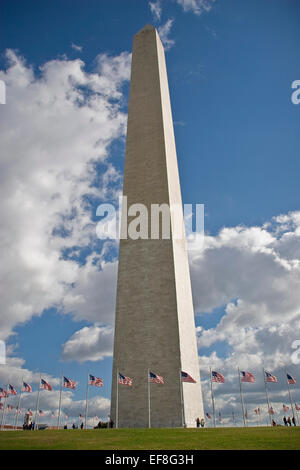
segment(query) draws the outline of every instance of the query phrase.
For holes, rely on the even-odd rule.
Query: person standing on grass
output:
[[[289,416],[287,421],[289,426],[292,426],[291,418]]]
[[[295,427],[296,425],[296,423],[294,415],[292,418],[292,422]]]
[[[285,426],[287,426],[287,420],[285,416],[284,415],[283,421]]]

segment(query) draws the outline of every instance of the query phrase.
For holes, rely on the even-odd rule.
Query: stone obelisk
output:
[[[197,417],[204,418],[190,278],[185,237],[177,240],[173,235],[175,222],[171,216],[171,237],[167,238],[151,239],[149,226],[149,239],[120,239],[116,310],[111,405],[111,419],[121,427],[195,427]],[[147,25],[134,36],[133,48],[123,193],[127,198],[128,209],[132,204],[144,204],[150,213],[152,204],[177,204],[180,208],[180,217],[183,222],[181,194],[164,51],[159,35],[153,26]],[[117,385],[117,371],[133,380],[132,386]],[[164,384],[148,383],[148,370],[164,378]],[[181,383],[181,370],[189,374],[197,383]],[[130,218],[125,222],[124,206],[122,212],[121,232],[123,237]]]

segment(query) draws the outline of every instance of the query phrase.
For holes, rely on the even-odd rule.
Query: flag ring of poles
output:
[[[6,388],[0,387],[0,410],[2,410],[1,429],[5,427],[5,419],[6,413],[12,412],[14,407],[6,401],[11,396],[16,396],[18,393],[15,387],[11,384],[7,384]],[[245,407],[242,386],[243,383],[255,383],[255,377],[251,372],[238,369],[241,402],[244,425],[245,427],[248,419],[248,412]],[[213,383],[222,384],[226,382],[225,377],[221,373],[210,368],[211,397],[213,414],[206,412],[205,415],[209,420],[213,419],[214,427],[216,427],[216,419],[215,404],[213,388]],[[270,420],[270,424],[272,424],[272,416],[276,413],[270,402],[267,384],[278,382],[278,378],[263,368],[264,381],[268,413]],[[149,411],[148,415],[149,427],[151,427],[151,389],[150,384],[153,383],[164,385],[164,378],[148,369],[147,373],[148,391],[148,405]],[[40,390],[53,391],[52,385],[46,380],[40,376],[36,405],[35,416],[36,430],[37,428],[38,418],[44,416],[44,412],[39,407]],[[87,426],[88,408],[88,386],[103,387],[103,379],[88,373],[86,393],[86,402],[85,417],[80,412],[79,419],[85,419],[85,427]],[[285,371],[286,380],[290,402],[290,407],[283,403],[283,412],[285,413],[291,409],[294,420],[295,420],[294,405],[297,413],[300,409],[296,402],[293,406],[290,385],[296,385],[296,379]],[[122,385],[130,387],[133,385],[133,379],[122,374],[117,369],[116,420],[116,427],[118,427],[118,415],[119,395],[118,386]],[[61,382],[57,422],[57,426],[60,427],[62,388],[76,390],[76,382],[62,375]],[[17,428],[19,415],[22,413],[21,404],[21,398],[23,393],[32,393],[32,386],[22,379],[22,384],[19,395],[18,404],[15,408],[15,419],[14,428]],[[197,383],[187,372],[180,371],[180,382],[193,383]],[[253,410],[259,419],[261,412],[260,407]],[[185,424],[183,402],[182,403],[182,417],[183,427]],[[218,415],[219,422],[222,423],[222,415],[220,409]],[[31,416],[34,415],[29,408],[26,413]],[[235,415],[232,411],[232,419],[235,424]],[[51,412],[51,418],[56,418],[55,413]],[[69,414],[65,413],[66,418],[69,419]],[[4,397],[4,403],[1,402]],[[93,419],[97,419],[95,415]]]
[[[240,395],[242,410],[242,414],[244,426],[247,426],[248,412],[245,407],[242,388],[242,383],[246,382],[249,383],[255,383],[255,377],[250,371],[243,371],[238,368],[238,372],[240,391]],[[214,428],[216,426],[216,421],[215,404],[213,388],[213,383],[225,383],[225,377],[220,372],[214,371],[210,367],[210,376],[211,396],[213,415],[213,417],[208,412],[204,415],[210,420],[213,418]],[[271,406],[268,392],[267,383],[278,383],[278,378],[263,368],[263,372],[268,414],[269,416],[271,426],[272,424],[272,417],[275,413],[275,409]],[[294,424],[296,424],[296,421],[290,387],[290,385],[296,385],[296,379],[285,371],[286,380],[293,418]],[[259,421],[261,413],[260,408],[256,408],[254,411]],[[283,404],[283,411],[286,412],[291,408]],[[300,407],[295,402],[295,409],[297,413],[300,409]],[[233,424],[235,424],[235,416],[233,411],[232,414]],[[221,410],[219,412],[219,421],[222,422]]]

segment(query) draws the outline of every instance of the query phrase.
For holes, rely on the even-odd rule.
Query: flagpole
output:
[[[179,370],[180,376],[180,383],[181,399],[182,417],[182,427],[184,428],[186,427],[185,418],[184,404],[183,399],[183,385],[182,378],[181,369]]]
[[[5,402],[4,402],[2,410],[2,412],[1,425],[0,429],[2,430],[4,416]]]
[[[6,394],[3,407],[2,419],[1,426],[2,431],[5,425],[6,406],[7,398],[8,394],[7,393],[8,389],[8,385],[6,385]]]
[[[265,387],[266,399],[267,400],[268,412],[270,424],[272,427],[272,420],[270,412],[270,404],[268,392],[267,388],[267,384],[265,376],[266,376],[264,367],[263,369],[264,383]]]
[[[294,419],[295,421],[295,416],[293,404],[291,395],[290,386],[288,380],[286,368],[285,370],[286,378],[288,390],[290,401],[292,413]]]
[[[150,382],[149,377],[150,371],[148,367],[147,377],[148,382],[147,387],[148,385],[148,427],[151,428],[151,397],[150,392],[151,394],[150,386]]]
[[[213,392],[212,375],[212,371],[210,366],[210,378],[211,392],[211,396],[213,412],[214,422],[214,426],[216,429],[216,422],[215,409],[214,396]]]
[[[63,381],[63,373],[61,376],[61,384],[60,391],[59,402],[58,417],[57,424],[57,428],[58,430],[60,426],[60,422],[61,406],[62,393]]]
[[[296,408],[297,421],[299,424],[299,416],[298,411]]]
[[[117,367],[117,375],[116,392],[116,428],[118,428],[118,419],[119,409],[118,411],[119,405],[119,372]]]
[[[232,411],[232,417],[234,426],[236,426],[235,417],[234,411]]]
[[[242,388],[240,374],[240,370],[238,366],[239,385],[240,387],[240,394],[242,407],[242,411],[243,417],[244,427],[246,427],[245,416],[244,402],[242,392]]]
[[[87,423],[88,407],[88,395],[89,379],[89,370],[88,372],[88,377],[86,391],[86,400],[85,417],[85,429],[87,429]]]
[[[15,422],[14,429],[16,429],[17,428],[18,420],[19,411],[20,407],[22,392],[23,380],[23,376],[22,378],[20,390],[20,393],[17,407],[16,412]]]
[[[41,382],[41,375],[40,373],[39,386],[38,391],[36,404],[35,417],[35,423],[34,430],[38,429],[37,428],[37,414],[39,403],[40,390]]]

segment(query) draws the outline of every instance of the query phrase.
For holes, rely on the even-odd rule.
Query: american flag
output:
[[[55,414],[52,410],[51,417],[51,418],[55,418]]]
[[[296,382],[295,378],[288,374],[287,375],[287,379],[288,383],[293,385],[297,383]]]
[[[181,381],[183,382],[192,383],[196,383],[196,382],[188,373],[181,371]]]
[[[283,411],[286,412],[289,410],[289,407],[284,404],[283,405]]]
[[[76,385],[76,382],[72,381],[72,380],[65,377],[64,378],[63,383],[63,387],[73,389],[75,389]]]
[[[30,416],[32,416],[32,411],[29,409],[28,408],[27,414]]]
[[[271,382],[275,383],[277,382],[277,378],[270,373],[266,371],[265,370],[266,380],[267,382]]]
[[[0,403],[0,410],[4,409],[3,408],[3,403]]]
[[[8,390],[7,392],[8,394],[17,395],[17,392],[14,387],[10,384],[8,386]]]
[[[45,380],[41,378],[41,382],[40,387],[41,388],[45,390],[51,391],[53,390],[51,385]]]
[[[253,383],[255,382],[255,378],[253,374],[249,372],[244,371],[240,371],[240,372],[242,376],[242,377],[241,381],[244,382],[249,382]]]
[[[206,413],[207,418],[210,419],[211,419],[211,415],[208,413]]]
[[[4,397],[2,398],[8,397],[8,395],[7,391],[0,387],[0,398]]]
[[[258,408],[253,411],[258,415],[260,415],[260,408]]]
[[[103,381],[102,379],[97,377],[90,374],[89,375],[89,384],[97,387],[102,387],[103,385]]]
[[[14,407],[15,406],[9,405],[7,405],[7,411],[12,411]]]
[[[24,382],[23,381],[23,386],[22,391],[25,392],[32,392],[32,387],[28,384]]]
[[[122,385],[132,386],[132,379],[123,375],[120,373],[118,373],[119,376],[118,383]]]
[[[225,383],[225,379],[223,375],[221,373],[214,371],[212,371],[212,381],[214,382],[221,383]]]
[[[99,419],[98,416],[95,415],[94,419],[97,420]]]
[[[270,415],[274,415],[275,413],[274,409],[272,408],[274,407],[270,407],[268,411]]]
[[[82,419],[83,419],[83,417],[80,413],[79,415],[79,418]]]
[[[44,416],[44,414],[43,410],[39,410],[39,416]]]
[[[295,402],[295,407],[298,412],[300,409],[300,408]]]
[[[17,410],[16,408],[17,414],[21,414],[22,413],[22,409],[21,408],[17,408]]]
[[[162,376],[156,375],[156,374],[151,372],[150,370],[149,372],[149,381],[153,383],[164,384],[164,381]]]

